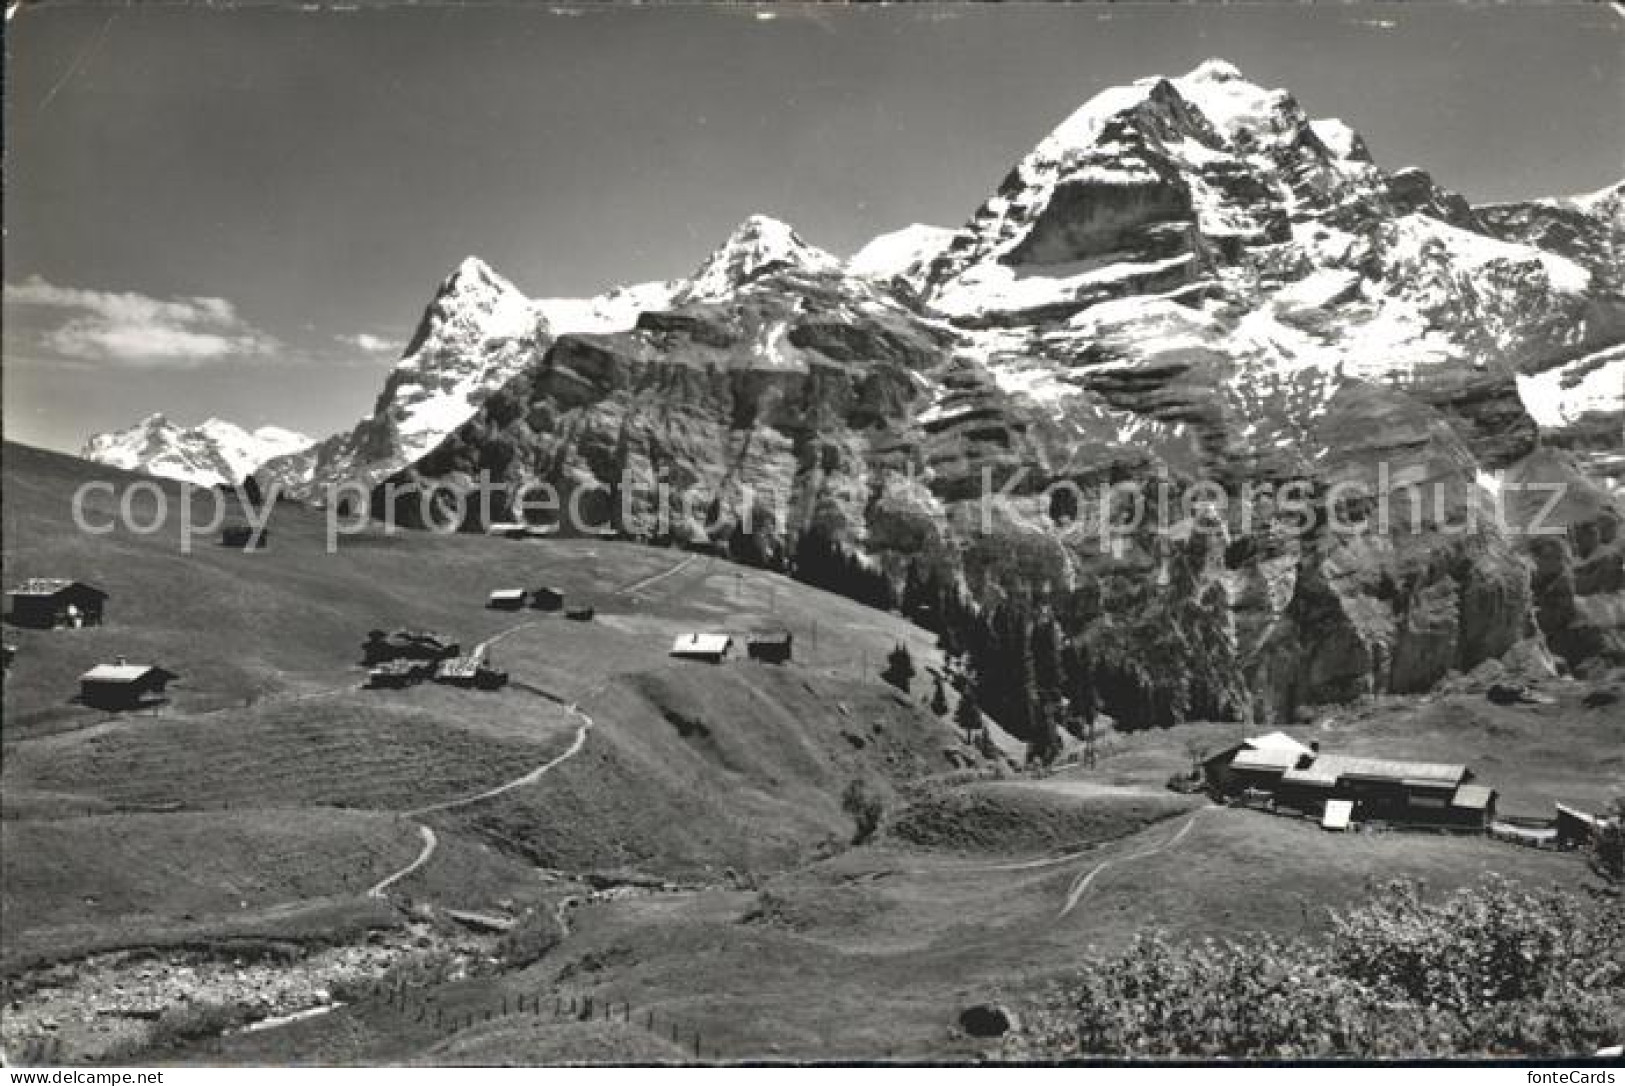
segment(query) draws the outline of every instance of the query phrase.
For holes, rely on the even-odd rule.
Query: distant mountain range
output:
[[[162,413],[156,413],[127,429],[92,436],[80,453],[84,458],[109,465],[207,486],[239,483],[266,461],[298,452],[314,443],[309,436],[274,426],[265,426],[250,432],[223,420],[211,418],[192,428],[171,423]]]
[[[1497,657],[1625,660],[1625,598],[1618,485],[1625,476],[1625,185],[1584,196],[1474,207],[1415,167],[1387,172],[1346,123],[1308,117],[1288,92],[1255,86],[1223,60],[1176,78],[1151,77],[1097,94],[1038,143],[959,230],[917,225],[882,236],[845,261],[806,244],[786,223],[751,216],[686,280],[626,286],[589,300],[532,300],[474,257],[445,278],[368,417],[350,431],[266,460],[259,474],[305,497],[334,482],[463,483],[482,469],[505,481],[625,490],[661,477],[701,493],[719,517],[714,541],[735,547],[744,505],[770,493],[786,513],[751,539],[757,561],[789,557],[810,533],[902,577],[924,564],[982,597],[1028,591],[1129,632],[1141,611],[1120,581],[1164,581],[1186,543],[1138,536],[1103,547],[1045,492],[1061,481],[1087,489],[1128,479],[1181,491],[1205,478],[1233,496],[1222,550],[1200,557],[1202,586],[1222,590],[1227,646],[1246,675],[1252,703],[1209,708],[1280,715],[1301,704],[1419,688]],[[1424,482],[1441,496],[1403,541],[1286,532],[1273,515],[1237,520],[1248,485],[1305,479],[1320,502],[1336,483]],[[1492,521],[1458,533],[1446,522],[1499,501],[1527,521],[1519,486],[1537,480],[1569,487],[1559,514],[1573,538],[1532,543]],[[647,535],[659,512],[647,497],[614,514],[618,531]],[[980,522],[983,473],[1001,485],[990,528]]]

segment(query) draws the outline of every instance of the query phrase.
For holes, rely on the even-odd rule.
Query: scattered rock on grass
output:
[[[1005,1007],[995,1004],[978,1004],[964,1009],[959,1016],[960,1027],[970,1036],[981,1038],[999,1037],[1014,1029],[1016,1024],[1015,1016]]]
[[[1587,708],[1601,708],[1617,704],[1620,700],[1620,694],[1617,689],[1609,688],[1598,688],[1587,693],[1583,699],[1583,705]]]

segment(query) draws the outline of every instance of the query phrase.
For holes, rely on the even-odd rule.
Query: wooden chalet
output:
[[[79,701],[86,706],[112,711],[134,710],[155,707],[167,701],[166,685],[179,678],[175,673],[154,665],[131,665],[120,657],[115,663],[99,665],[81,675]]]
[[[530,606],[534,609],[551,612],[561,611],[565,604],[565,595],[563,591],[553,587],[544,586],[531,590],[530,595]]]
[[[257,530],[246,524],[230,524],[221,528],[220,544],[228,548],[246,550],[263,549],[268,546],[269,536],[268,526]]]
[[[508,673],[492,667],[481,654],[461,656],[442,661],[438,665],[433,676],[433,682],[444,685],[489,690],[505,686],[508,680]]]
[[[435,661],[426,659],[401,659],[384,660],[369,670],[367,686],[371,688],[398,688],[416,684],[434,677],[438,665]]]
[[[528,533],[527,525],[521,522],[494,522],[486,526],[486,534],[511,539],[525,539]]]
[[[526,603],[526,590],[519,588],[507,588],[492,591],[489,595],[486,606],[490,609],[513,611],[523,609]]]
[[[771,663],[787,663],[792,657],[793,635],[786,629],[763,629],[751,631],[746,638],[747,655],[751,659]]]
[[[1262,736],[1246,738],[1240,743],[1208,756],[1202,763],[1203,777],[1210,790],[1221,795],[1238,794],[1247,790],[1269,790],[1279,785],[1282,775],[1288,770],[1298,767],[1314,757],[1315,749],[1305,745],[1283,732],[1277,731]]]
[[[77,628],[102,625],[108,593],[84,582],[59,578],[35,578],[23,582],[8,592],[11,600],[9,619],[14,625],[38,628]]]
[[[398,630],[391,633],[376,629],[371,631],[363,645],[363,664],[369,667],[395,659],[436,661],[460,655],[460,643],[433,632],[418,630]]]
[[[714,633],[689,633],[681,636],[676,639],[670,651],[671,657],[707,662],[715,664],[720,663],[728,657],[733,647],[733,640],[728,634]]]
[[[1556,803],[1555,832],[1557,847],[1567,850],[1590,847],[1606,827],[1612,824],[1612,820],[1563,803]]]
[[[690,539],[683,542],[683,549],[693,553],[714,557],[727,558],[730,554],[728,545],[725,540],[702,539]]]

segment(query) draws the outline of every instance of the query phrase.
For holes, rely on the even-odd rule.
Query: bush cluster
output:
[[[1284,940],[1262,935],[1242,943],[1217,940],[1178,943],[1157,932],[1137,937],[1120,957],[1092,966],[1052,989],[1024,1017],[1028,1028],[1010,1042],[1018,1057],[1047,1059],[1085,1056],[1285,1059],[1588,1055],[1625,1038],[1625,910],[1609,897],[1584,898],[1496,881],[1429,900],[1416,882],[1384,883],[1365,903],[1332,918],[1331,930],[1321,938]]]
[[[552,911],[544,908],[534,908],[524,913],[498,941],[496,955],[507,968],[522,968],[533,964],[559,945],[563,937],[559,923]]]

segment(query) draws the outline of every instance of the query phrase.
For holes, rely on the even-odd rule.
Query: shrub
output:
[[[524,913],[509,930],[502,935],[497,944],[496,955],[508,968],[523,968],[541,959],[563,940],[559,924],[552,912],[544,909],[531,909]]]
[[[1174,942],[1157,933],[1141,936],[1118,958],[1086,967],[1075,979],[1054,989],[1025,1016],[1029,1026],[1011,1045],[1021,1057],[1050,1058],[1082,1055],[1299,1059],[1344,1057],[1381,1058],[1479,1055],[1584,1056],[1618,1040],[1618,1023],[1625,1020],[1625,920],[1615,902],[1524,890],[1499,880],[1428,903],[1415,883],[1381,885],[1368,902],[1334,918],[1331,932],[1322,939]]]
[[[853,818],[855,827],[852,844],[861,844],[871,838],[878,829],[883,815],[884,802],[862,779],[853,778],[847,786],[842,797],[842,810]]]
[[[1606,820],[1591,844],[1589,861],[1593,870],[1608,883],[1625,883],[1625,797],[1618,797],[1613,802],[1611,812],[1603,812]]]
[[[757,892],[754,904],[738,919],[741,924],[776,924],[783,923],[790,910],[788,901],[783,895],[771,890],[763,890]]]
[[[190,1041],[219,1035],[248,1021],[253,1015],[246,1005],[209,1002],[186,1002],[167,1007],[154,1022],[147,1036],[146,1044],[149,1049],[171,1048]]]

